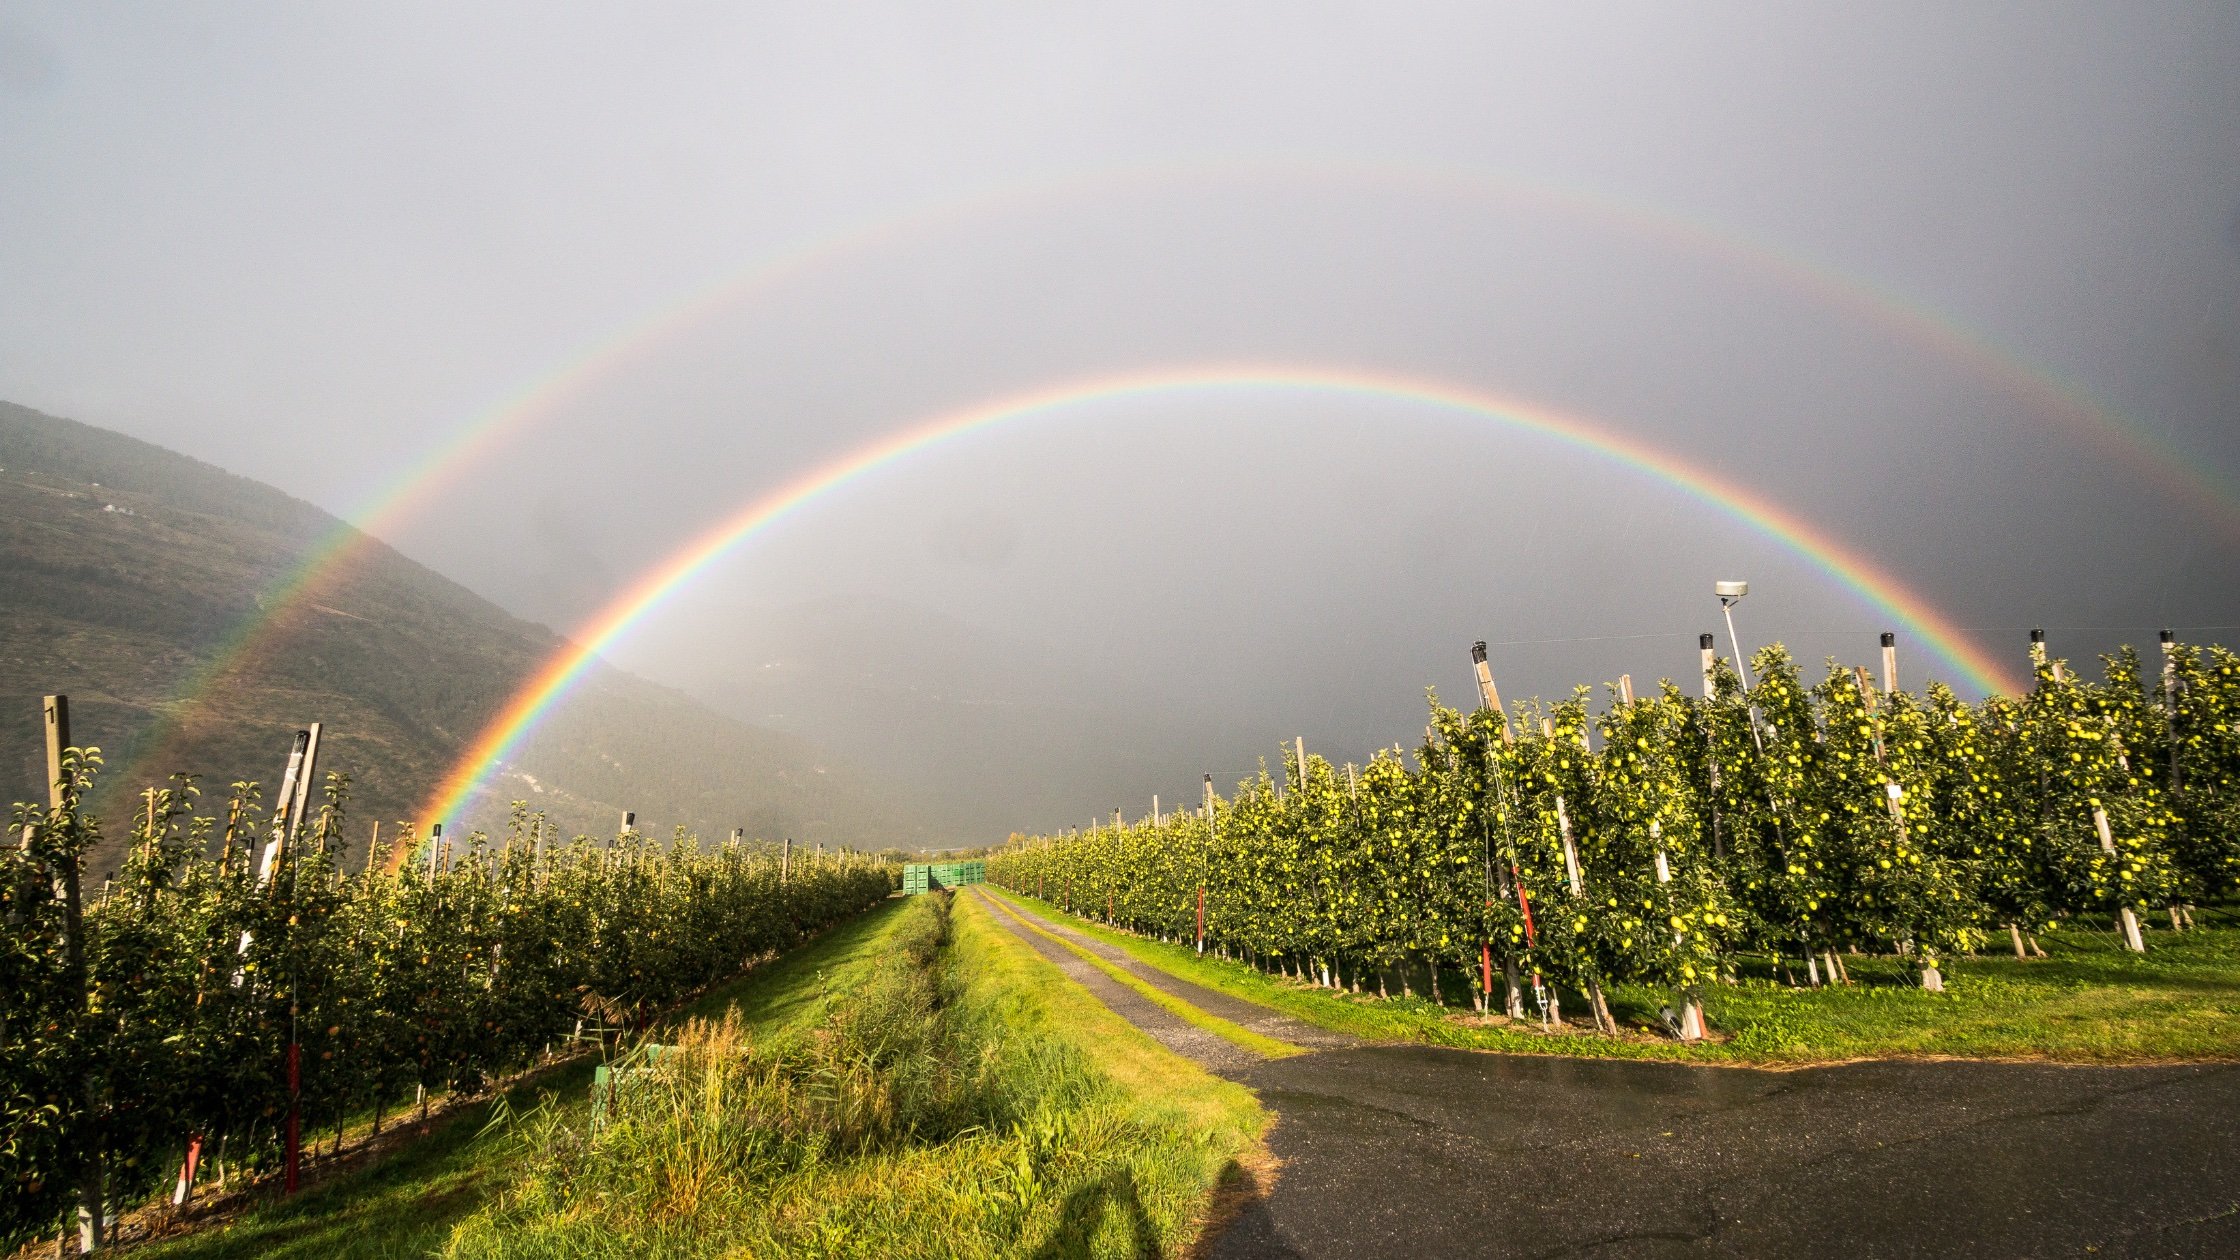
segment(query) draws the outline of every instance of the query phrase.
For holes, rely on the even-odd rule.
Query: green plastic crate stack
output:
[[[905,865],[903,879],[903,893],[910,895],[921,894],[939,888],[955,888],[985,880],[985,860],[976,860]]]

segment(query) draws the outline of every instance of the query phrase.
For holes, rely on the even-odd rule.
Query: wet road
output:
[[[1478,1054],[1418,1047],[1376,1047],[1267,1062],[1238,1075],[1280,1116],[1270,1142],[1284,1166],[1273,1187],[1213,1244],[1216,1258],[1356,1256],[2240,1257],[2240,1067],[2073,1068],[2012,1064],[1879,1062],[1786,1072]]]
[[[1199,1032],[1015,921],[1008,925],[1169,1047],[1255,1089],[1279,1118],[1269,1142],[1283,1165],[1273,1184],[1210,1244],[1220,1258],[1412,1256],[2240,1257],[2240,1065],[2104,1068],[1957,1062],[1876,1062],[1787,1071],[1485,1054],[1415,1046],[1353,1046],[1267,1061]],[[1136,964],[1128,969],[1187,1001],[1210,992]],[[1100,958],[1125,956],[1007,901],[1036,926],[1094,946]],[[1280,1039],[1297,1023],[1276,1015],[1266,1032]]]

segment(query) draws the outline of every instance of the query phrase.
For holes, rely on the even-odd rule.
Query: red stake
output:
[[[1491,971],[1490,941],[1481,941],[1482,951],[1481,963],[1482,975],[1482,991],[1490,997],[1492,988]]]
[[[1536,940],[1533,921],[1525,888],[1521,879],[1521,875],[1513,863],[1512,875],[1516,884],[1520,906],[1523,916],[1528,946],[1536,945]]]

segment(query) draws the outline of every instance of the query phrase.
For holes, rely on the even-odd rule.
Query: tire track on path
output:
[[[1265,1037],[1307,1050],[1348,1049],[1370,1044],[1356,1037],[1308,1023],[1265,1006],[1187,981],[1142,961],[1122,949],[1079,932],[1009,898],[985,885],[976,885],[983,895],[1035,926],[1085,950],[1146,983],[1199,1010]]]
[[[972,891],[994,910],[990,917],[1127,1021],[1167,1049],[1226,1079],[1234,1079],[1268,1060],[1207,1029],[1192,1024],[1118,982],[1050,936],[1038,933],[1014,907],[975,886]]]

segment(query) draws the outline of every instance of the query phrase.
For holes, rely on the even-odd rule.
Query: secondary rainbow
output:
[[[354,556],[437,501],[437,494],[538,421],[718,314],[828,266],[958,225],[1070,201],[1092,201],[1162,184],[1249,182],[1355,185],[1521,206],[1574,219],[1706,257],[1855,318],[1998,385],[2156,483],[2228,539],[2240,542],[2240,493],[2197,461],[2054,377],[1943,315],[1815,260],[1667,210],[1512,174],[1314,155],[1266,157],[1211,157],[1052,173],[928,200],[790,243],[660,303],[599,337],[476,413],[365,501],[262,594],[257,606],[174,691],[175,707],[190,704],[251,653],[266,632],[316,602],[313,595]],[[137,763],[119,781],[144,778]]]
[[[1786,508],[1646,442],[1572,415],[1474,389],[1373,372],[1240,364],[1155,370],[1069,382],[946,413],[860,448],[756,499],[702,532],[618,594],[526,682],[467,748],[424,812],[431,822],[452,817],[603,653],[717,560],[804,505],[910,455],[974,432],[1095,402],[1211,390],[1291,391],[1397,400],[1471,416],[1598,454],[1673,487],[1781,542],[1923,642],[1979,690],[2021,691],[2020,681],[1928,602],[1879,566]]]

